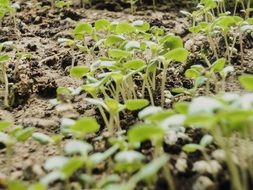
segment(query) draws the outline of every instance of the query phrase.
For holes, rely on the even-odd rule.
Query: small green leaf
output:
[[[74,30],[73,31],[73,35],[75,39],[79,40],[83,40],[83,39],[86,33],[87,34],[92,34],[93,30],[92,26],[88,23],[83,22],[79,22],[79,24],[78,22]]]
[[[95,24],[95,29],[99,31],[100,30],[109,30],[110,26],[111,23],[107,20],[105,19],[100,19],[96,21]]]
[[[140,20],[137,20],[133,22],[132,25],[138,30],[144,32],[148,31],[150,28],[150,24],[144,21]]]
[[[70,74],[72,77],[81,78],[86,75],[89,71],[89,67],[85,66],[76,66],[72,68],[71,67]]]
[[[6,62],[10,60],[10,57],[7,55],[0,55],[0,63],[2,63]]]
[[[94,133],[98,131],[100,127],[99,126],[97,122],[94,118],[86,117],[85,117],[78,119],[75,123],[75,124],[69,127],[71,131],[72,132],[77,135],[82,137],[89,133]]]
[[[253,75],[250,75],[246,74],[239,77],[240,84],[244,87],[243,88],[248,91],[253,91]]]
[[[78,158],[71,158],[63,167],[61,170],[63,174],[64,173],[67,177],[70,177],[73,173],[84,165],[84,159]]]
[[[140,42],[136,41],[130,41],[128,42],[127,42],[125,46],[125,50],[130,51],[136,49],[140,49],[141,45],[140,46]]]
[[[182,48],[177,48],[175,49],[174,49],[170,51],[164,55],[165,59],[170,61],[185,62],[186,62],[189,52],[186,49]]]
[[[140,59],[135,59],[130,61],[129,61],[123,64],[123,66],[124,68],[136,70],[144,66],[145,66],[145,61],[144,61]]]
[[[151,117],[153,115],[158,114],[164,111],[163,110],[161,107],[151,106],[149,106],[145,108],[139,112],[138,117],[141,119],[146,119],[147,117]]]
[[[129,151],[122,151],[115,155],[115,160],[118,162],[130,163],[139,162],[143,160],[144,160],[145,156],[144,158],[144,155],[139,152],[131,150]]]
[[[147,141],[145,140],[157,141],[161,140],[163,137],[165,133],[165,131],[161,128],[155,125],[147,124],[140,124],[133,126],[128,132],[128,137],[129,141],[133,143]]]
[[[166,36],[160,39],[159,41],[162,45],[163,43],[164,48],[167,49],[172,50],[178,48],[183,48],[183,41],[179,36],[169,35],[167,36]]]
[[[34,140],[38,141],[40,144],[45,145],[50,143],[53,142],[51,138],[50,136],[49,138],[49,136],[42,133],[36,132],[32,134],[32,136]]]
[[[71,155],[80,154],[84,156],[87,156],[89,152],[93,149],[92,145],[89,144],[85,142],[77,140],[71,140],[73,141],[69,141],[64,148],[64,152],[65,150],[66,154]]]
[[[61,156],[55,156],[48,158],[45,163],[44,166],[44,167],[47,171],[59,169],[61,168],[67,163],[68,159],[67,157]]]
[[[105,41],[105,45],[110,47],[111,46],[115,45],[116,44],[120,44],[125,40],[122,36],[116,35],[110,35],[112,36],[108,36]]]
[[[190,68],[192,69],[187,69],[185,73],[185,76],[190,79],[194,79],[200,76],[200,74],[197,70]]]
[[[0,121],[0,131],[2,131],[12,126],[12,123],[8,121]]]
[[[132,54],[130,52],[118,49],[111,49],[108,51],[108,55],[113,58],[117,59],[126,58],[130,56]]]
[[[18,141],[25,141],[32,136],[33,132],[34,132],[34,128],[32,127],[28,127],[26,128],[21,130],[16,133],[15,136]]]
[[[185,145],[184,145],[182,149],[183,149],[184,152],[188,153],[192,153],[198,151],[196,150],[201,150],[203,147],[201,145],[197,144],[187,144]]]
[[[107,106],[109,110],[109,112],[114,114],[118,112],[120,108],[120,104],[114,99],[110,98],[106,98],[105,101],[104,101]]]
[[[213,136],[206,134],[208,135],[204,135],[201,139],[200,144],[201,146],[205,147],[211,144],[212,143],[214,139]]]
[[[120,23],[116,26],[116,33],[121,34],[129,34],[135,32],[135,27],[132,25],[128,23],[124,22]]]
[[[136,184],[140,181],[146,179],[147,179],[155,175],[159,170],[161,168],[168,162],[169,158],[167,155],[163,155],[157,158],[156,158],[146,165],[139,170],[141,171],[139,171],[131,177],[128,183],[130,187],[135,185]]]
[[[217,60],[212,64],[212,70],[215,72],[221,72],[224,68],[226,61],[226,59],[225,58],[221,58]]]
[[[126,101],[125,104],[125,105],[127,109],[132,111],[139,110],[145,107],[149,104],[149,101],[145,99],[134,99],[130,100],[130,99]]]

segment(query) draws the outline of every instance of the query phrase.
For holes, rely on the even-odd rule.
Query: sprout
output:
[[[139,110],[145,107],[149,104],[149,101],[145,99],[134,99],[130,100],[130,99],[126,101],[125,104],[126,108],[129,110],[133,111],[135,110]]]
[[[55,157],[51,157],[46,160],[44,167],[47,171],[59,169],[61,168],[67,163],[68,159],[68,158],[61,156],[53,156]]]
[[[93,148],[91,145],[85,142],[74,140],[70,141],[65,145],[64,151],[69,155],[80,154],[84,156],[87,156],[88,154]]]
[[[96,120],[92,118],[86,117],[85,117],[77,120],[73,125],[70,126],[65,130],[72,134],[76,137],[78,138],[82,138],[86,135],[90,133],[94,133],[98,131],[100,127],[99,126]]]
[[[121,151],[123,152],[119,152],[117,155],[116,153],[115,160],[118,162],[131,163],[138,162],[142,161],[145,157],[140,153],[135,151]]]
[[[42,133],[36,132],[32,134],[33,139],[40,143],[40,144],[45,145],[53,142],[52,138],[47,135],[46,135]]]
[[[72,67],[70,71],[70,75],[77,78],[81,78],[85,76],[89,71],[89,67],[85,66],[75,66],[77,67]]]

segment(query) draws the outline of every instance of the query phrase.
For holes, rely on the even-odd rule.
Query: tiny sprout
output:
[[[111,58],[120,59],[129,57],[131,54],[131,52],[126,51],[118,49],[110,49],[108,52],[108,54]]]
[[[61,156],[53,156],[55,157],[51,157],[46,160],[44,167],[47,171],[59,169],[63,167],[64,164],[65,166],[66,162],[67,164],[68,158]]]
[[[169,158],[168,157],[167,155],[163,155],[157,158],[156,158],[146,165],[140,169],[137,173],[133,175],[127,183],[126,186],[130,188],[125,188],[128,189],[134,189],[134,188],[139,181],[150,178],[154,176],[159,170],[161,168],[167,163]]]
[[[141,142],[148,140],[151,140],[154,144],[155,145],[161,141],[163,139],[165,132],[163,129],[155,125],[147,124],[140,124],[133,126],[128,132],[128,138],[130,143],[134,143]]]
[[[138,117],[141,119],[145,119],[147,117],[151,115],[151,116],[156,113],[162,112],[164,110],[160,107],[153,106],[149,106],[145,108],[138,113]]]
[[[145,99],[134,99],[130,100],[130,99],[126,101],[125,104],[126,108],[129,110],[133,111],[135,110],[139,110],[145,107],[149,104],[149,101]]]
[[[205,147],[211,144],[213,141],[214,140],[213,136],[206,134],[208,135],[204,135],[201,140],[200,143],[201,146]]]
[[[83,138],[86,135],[90,133],[94,133],[98,131],[100,127],[99,126],[96,120],[92,118],[86,117],[78,119],[73,125],[72,125],[67,129],[66,130],[73,134],[75,136],[79,138]]]
[[[132,25],[126,22],[121,22],[123,23],[119,23],[116,27],[116,33],[121,34],[129,34],[135,32],[135,27]]]
[[[97,31],[104,30],[105,30],[105,31],[110,29],[110,24],[111,24],[108,20],[104,19],[99,19],[101,20],[97,20],[95,23],[95,28]]]
[[[142,165],[142,161],[143,161],[145,157],[141,153],[134,151],[123,151],[116,154],[115,159],[116,163],[115,168],[117,171],[126,171],[131,172],[135,171],[141,167]]]
[[[203,148],[204,147],[198,144],[187,144],[185,145],[184,145],[182,149],[183,149],[184,152],[188,153],[192,153],[197,151],[198,150],[202,150]]]
[[[142,161],[145,157],[140,153],[136,151],[121,151],[123,152],[118,152],[120,153],[116,154],[115,159],[117,162],[121,162],[130,163],[138,162]]]
[[[32,134],[32,138],[41,144],[44,145],[48,144],[53,142],[52,138],[47,135],[46,135],[42,133],[36,132]]]
[[[71,140],[73,141],[69,141],[66,145],[64,149],[65,153],[69,155],[81,154],[83,156],[87,156],[88,154],[93,148],[91,145],[85,142],[76,140]]]
[[[73,31],[73,35],[76,40],[84,40],[85,35],[88,34],[92,34],[93,30],[92,26],[88,23],[82,22],[78,22],[74,30]]]
[[[81,78],[85,76],[89,71],[89,67],[85,66],[74,66],[76,67],[72,67],[70,70],[70,74],[72,77]]]

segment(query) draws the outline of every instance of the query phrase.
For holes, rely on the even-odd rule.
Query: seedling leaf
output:
[[[130,99],[126,101],[125,104],[125,105],[127,109],[132,111],[142,109],[142,108],[147,106],[149,103],[149,101],[145,99],[134,99],[130,100]]]

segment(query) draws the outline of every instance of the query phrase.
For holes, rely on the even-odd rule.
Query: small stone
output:
[[[177,161],[175,165],[176,169],[180,172],[185,172],[188,166],[187,164],[187,160],[182,158],[178,158],[180,159],[177,159]]]
[[[212,154],[211,154],[214,159],[220,162],[226,161],[225,160],[226,158],[224,150],[218,149],[214,151],[213,150]]]
[[[43,176],[45,173],[40,165],[37,164],[32,167],[32,172],[38,176]]]
[[[201,160],[199,161],[198,161],[193,164],[193,168],[192,170],[198,173],[203,174],[207,173],[215,175],[219,174],[218,173],[222,168],[218,161],[214,160],[207,161]]]
[[[214,189],[211,187],[214,187],[214,184],[208,177],[204,176],[200,176],[196,181],[193,186],[193,190],[207,190]]]

